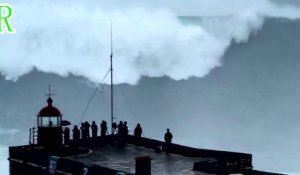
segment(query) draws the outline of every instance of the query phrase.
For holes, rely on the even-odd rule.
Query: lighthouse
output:
[[[49,96],[47,100],[48,105],[40,110],[40,111],[37,115],[37,127],[38,125],[37,143],[38,145],[43,146],[47,148],[57,148],[62,145],[62,115],[60,111],[55,107],[53,105],[53,101],[49,92]]]

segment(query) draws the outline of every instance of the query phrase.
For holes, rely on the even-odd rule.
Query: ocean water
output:
[[[299,139],[300,131],[299,123],[300,85],[300,63],[299,59],[300,51],[298,47],[300,43],[300,20],[268,19],[256,35],[252,35],[247,43],[239,44],[233,43],[223,57],[222,66],[214,69],[210,74],[203,78],[191,78],[187,80],[176,81],[166,77],[157,78],[143,77],[136,86],[124,84],[115,86],[116,92],[115,107],[117,120],[127,120],[131,129],[138,123],[142,124],[144,136],[162,140],[166,128],[170,128],[174,136],[174,142],[195,147],[245,152],[253,154],[253,164],[256,169],[277,172],[287,172],[293,174],[300,172],[300,143]],[[1,149],[0,168],[7,172],[8,168],[7,155],[7,145],[28,144],[28,129],[36,124],[36,115],[41,108],[46,105],[46,98],[44,94],[47,93],[49,83],[53,85],[54,105],[62,111],[64,119],[69,120],[74,124],[78,124],[88,100],[95,88],[90,82],[83,78],[74,76],[63,77],[35,70],[20,78],[17,82],[7,81],[4,77],[0,77],[0,141]],[[103,90],[96,95],[83,121],[90,121],[95,120],[99,123],[102,119],[109,121],[109,87],[104,86]]]
[[[1,174],[4,175],[8,175],[9,173],[9,164],[7,160],[8,156],[8,150],[7,146],[1,145],[0,146],[0,166]]]

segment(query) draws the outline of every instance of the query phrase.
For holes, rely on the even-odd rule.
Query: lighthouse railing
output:
[[[34,127],[33,127],[29,129],[29,144],[32,145],[36,145],[37,143],[37,135],[38,129]]]

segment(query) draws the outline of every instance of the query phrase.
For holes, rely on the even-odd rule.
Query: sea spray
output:
[[[55,73],[65,77],[71,74],[85,77],[94,82],[99,82],[105,74],[109,66],[110,38],[110,22],[113,21],[113,38],[115,54],[114,61],[118,76],[118,83],[136,84],[142,76],[155,77],[167,76],[176,80],[188,79],[190,77],[202,77],[206,75],[213,69],[222,65],[222,57],[225,52],[232,42],[247,42],[248,38],[262,27],[265,17],[281,17],[292,19],[300,17],[299,7],[288,5],[279,5],[272,1],[266,0],[239,1],[235,0],[225,1],[216,0],[212,1],[205,0],[199,1],[190,0],[188,4],[179,1],[174,3],[155,1],[151,3],[147,1],[126,3],[122,1],[103,2],[83,1],[64,2],[56,1],[42,1],[31,0],[27,1],[17,1],[11,2],[15,10],[14,25],[18,30],[15,35],[7,35],[1,36],[0,42],[5,43],[0,49],[0,73],[10,80],[16,80],[21,76],[28,73],[34,69],[41,71]],[[185,24],[178,16],[182,15],[189,16],[196,16],[202,21],[197,24]]]

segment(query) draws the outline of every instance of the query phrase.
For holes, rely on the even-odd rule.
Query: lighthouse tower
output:
[[[51,93],[48,93],[49,97],[47,100],[48,105],[40,110],[40,111],[37,115],[37,123],[38,129],[37,144],[43,146],[47,148],[58,148],[61,144],[62,146],[62,127],[61,123],[62,119],[62,115],[60,111],[55,107],[52,105],[53,101],[51,97]]]

